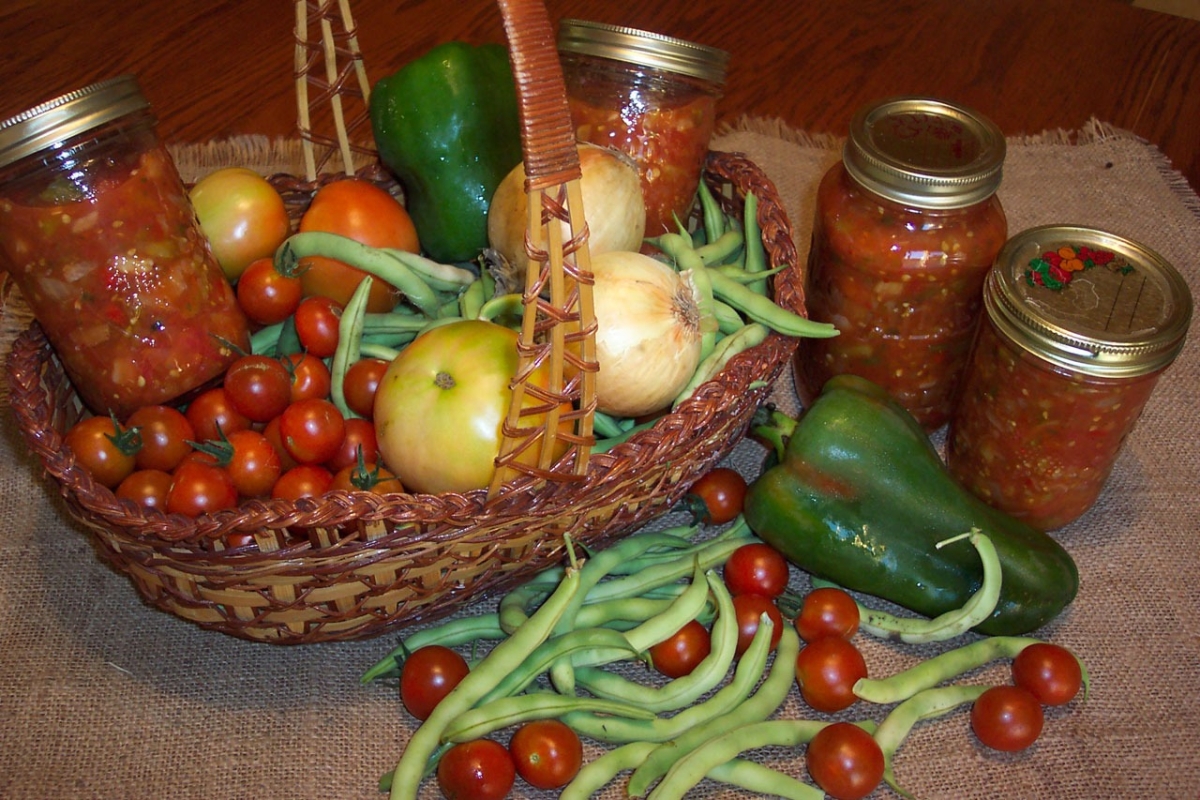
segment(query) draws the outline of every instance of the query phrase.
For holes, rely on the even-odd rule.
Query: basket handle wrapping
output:
[[[554,33],[542,0],[497,0],[502,12],[518,99],[529,212],[525,243],[530,260],[524,296],[524,315],[518,344],[519,366],[513,385],[513,401],[502,429],[503,437],[489,496],[496,495],[503,485],[523,473],[541,481],[573,481],[585,473],[592,440],[592,416],[595,409],[595,328],[587,228],[584,220],[578,155]],[[545,363],[549,369],[548,385],[543,387],[529,380],[533,371]],[[534,463],[526,453],[540,454]],[[522,422],[532,416],[538,423]]]

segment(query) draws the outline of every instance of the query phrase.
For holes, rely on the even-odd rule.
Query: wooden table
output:
[[[733,54],[728,89],[720,110],[727,121],[744,114],[776,118],[805,131],[845,134],[852,112],[869,101],[896,94],[929,94],[973,106],[990,117],[1009,135],[1056,129],[1077,130],[1092,117],[1134,132],[1158,146],[1196,189],[1200,187],[1200,31],[1200,23],[1107,0],[762,0],[742,4],[721,0],[547,0],[551,20],[572,17],[629,25],[726,48]],[[191,0],[162,6],[129,0],[20,0],[0,10],[1,119],[89,82],[125,72],[136,73],[157,114],[164,139],[184,144],[248,133],[287,135],[295,131],[296,112],[292,78],[294,17],[292,4],[276,0]],[[503,36],[498,8],[481,0],[351,0],[370,81],[381,78],[442,40],[500,41]]]

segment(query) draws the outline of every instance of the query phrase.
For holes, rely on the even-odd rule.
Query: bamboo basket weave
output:
[[[587,248],[578,192],[579,167],[552,30],[542,2],[499,0],[522,110],[522,139],[532,197],[547,197],[544,215],[567,219],[576,235],[563,242],[535,217],[529,231],[532,242],[548,254],[540,272],[531,268],[520,349],[524,364],[549,358],[559,378],[554,394],[574,401],[579,425],[566,454],[555,464],[537,466],[487,490],[426,495],[337,492],[301,501],[252,500],[230,510],[190,518],[142,508],[94,482],[63,446],[64,432],[86,412],[39,326],[34,322],[14,343],[7,364],[11,405],[25,438],[61,492],[68,513],[89,529],[103,558],[128,577],[147,603],[203,627],[250,640],[291,644],[362,638],[447,615],[480,594],[506,589],[564,558],[564,533],[585,546],[603,546],[675,507],[693,483],[731,451],[795,351],[795,340],[777,334],[738,356],[678,408],[610,452],[589,454],[594,364]],[[730,211],[739,212],[745,195],[753,190],[770,267],[791,265],[773,279],[777,303],[803,313],[802,283],[791,227],[774,186],[754,164],[738,154],[710,152],[703,177]],[[583,332],[583,355],[577,377],[561,380],[571,335],[554,333],[573,320]],[[546,436],[547,430],[525,430],[510,413],[500,463],[529,436]],[[251,532],[257,545],[226,549],[223,536]],[[314,182],[296,178],[285,181],[294,197],[313,191]],[[536,300],[543,286],[550,287],[551,304]]]

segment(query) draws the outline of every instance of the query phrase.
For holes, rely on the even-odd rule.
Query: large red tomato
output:
[[[382,188],[365,180],[349,178],[330,182],[319,189],[298,224],[300,232],[323,231],[348,237],[371,247],[419,252],[419,242],[412,221],[403,205]],[[305,296],[321,295],[331,298],[344,307],[366,273],[342,262],[322,257],[309,257],[300,261]],[[396,305],[397,297],[394,288],[379,279],[373,282],[366,310],[376,314],[389,311]]]
[[[513,398],[509,385],[517,370],[516,332],[498,324],[477,320],[466,320],[433,327],[406,346],[389,366],[376,392],[374,415],[378,445],[383,461],[410,491],[434,493],[467,491],[488,486],[495,472],[494,461],[499,452],[502,424]],[[521,463],[536,463],[541,449],[533,446],[522,454]],[[545,415],[531,415],[522,421],[529,426],[544,424]],[[535,382],[546,386],[546,369],[539,370],[533,377]],[[526,394],[526,408],[539,404]],[[570,432],[570,423],[563,423],[561,430]]]
[[[237,281],[249,264],[258,259],[271,256],[290,233],[290,222],[282,196],[265,178],[250,169],[239,167],[228,167],[216,170],[203,178],[191,189],[189,196],[200,225],[218,262],[231,282]]]

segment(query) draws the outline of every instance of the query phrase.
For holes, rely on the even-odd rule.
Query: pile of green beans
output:
[[[699,386],[719,373],[735,355],[758,345],[773,331],[789,336],[827,338],[839,334],[831,324],[815,322],[776,304],[770,297],[768,278],[790,265],[769,268],[757,218],[757,198],[752,192],[745,196],[742,219],[726,215],[706,184],[702,182],[698,193],[704,222],[690,233],[683,224],[678,224],[678,230],[647,239],[677,271],[689,277],[698,296],[702,317],[712,317],[714,325],[705,327],[700,364],[692,379],[673,401],[676,407],[692,395]]]
[[[627,797],[681,798],[705,778],[765,795],[811,800],[825,796],[820,789],[781,770],[746,760],[744,752],[766,746],[801,748],[832,720],[779,718],[796,681],[796,660],[802,646],[795,627],[787,620],[771,655],[772,620],[764,614],[748,650],[735,661],[739,628],[734,601],[717,571],[738,547],[757,541],[741,517],[715,533],[694,524],[638,533],[578,561],[568,536],[569,566],[550,568],[499,598],[497,611],[453,620],[415,632],[364,673],[362,682],[398,679],[408,653],[430,644],[473,647],[495,643],[412,736],[395,770],[380,782],[393,798],[412,798],[448,747],[537,719],[556,718],[606,751],[585,764],[560,795],[565,800],[588,799],[627,772]],[[860,679],[853,688],[867,712],[855,723],[871,733],[884,757],[884,781],[902,796],[910,796],[896,781],[893,765],[899,747],[918,723],[947,715],[979,697],[990,686],[958,680],[997,659],[1011,659],[1039,639],[1028,637],[978,638],[890,676]],[[992,611],[1002,578],[999,562],[986,534],[973,529],[938,546],[974,545],[984,565],[984,583],[962,608],[932,620],[894,617],[862,607],[866,633],[897,643],[927,644],[973,634],[969,630]],[[694,618],[711,627],[711,650],[689,675],[668,680],[639,681],[613,666],[648,660],[647,651]],[[1089,683],[1084,669],[1084,697]]]

